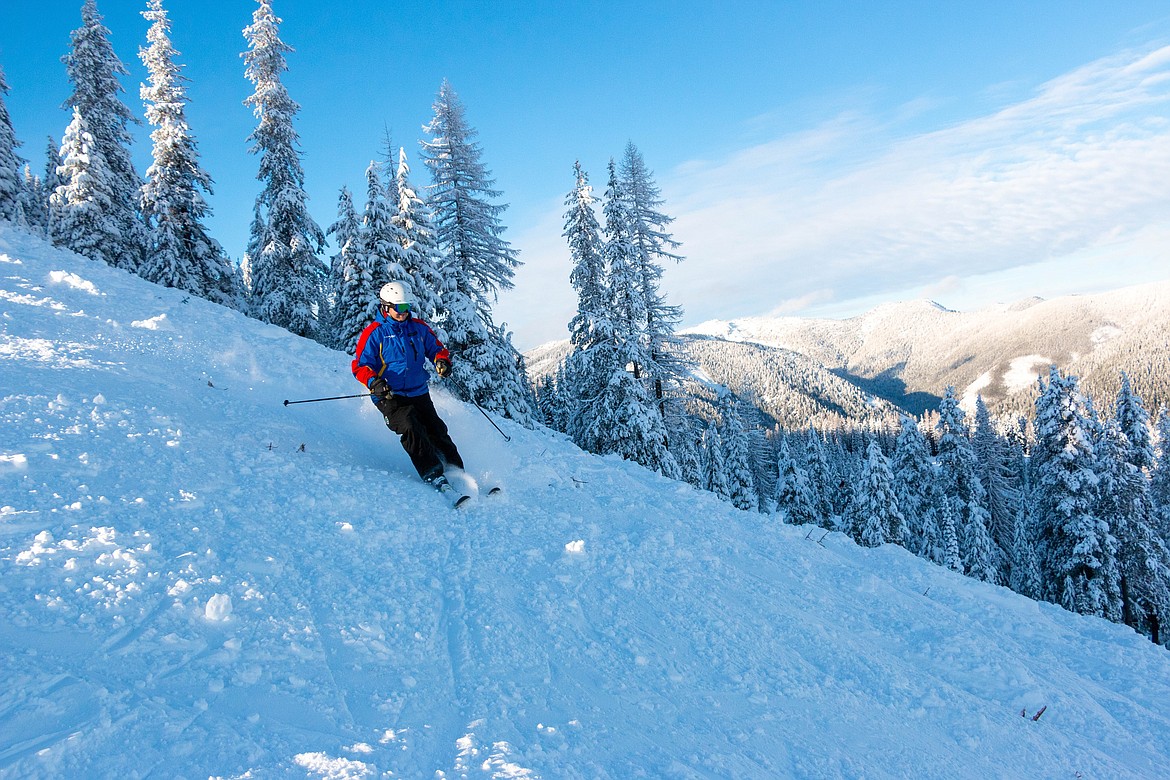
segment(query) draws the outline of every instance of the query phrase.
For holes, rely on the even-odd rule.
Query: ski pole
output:
[[[502,430],[487,413],[464,388],[455,381],[453,375],[446,378],[466,395],[468,396],[468,400],[472,403],[500,434],[504,438],[506,442],[511,442],[511,437],[505,434]]]
[[[368,393],[363,394],[358,394],[333,397],[298,400],[284,400],[283,405],[287,407],[288,405],[326,401],[366,397],[370,397],[374,394]]]

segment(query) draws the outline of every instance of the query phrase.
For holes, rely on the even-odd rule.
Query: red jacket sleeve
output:
[[[373,367],[372,355],[367,357],[365,353],[368,340],[372,333],[376,330],[380,323],[374,320],[365,328],[358,339],[354,358],[351,365],[351,370],[356,379],[368,387],[371,380],[379,375],[379,371]]]

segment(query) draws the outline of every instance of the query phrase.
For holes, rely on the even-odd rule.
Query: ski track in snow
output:
[[[782,526],[615,459],[584,455],[559,436],[502,423],[514,442],[507,445],[478,413],[436,390],[436,401],[479,485],[504,483],[505,492],[455,511],[419,479],[371,405],[355,400],[283,408],[282,399],[352,393],[347,357],[173,290],[165,290],[0,227],[0,777],[423,777],[427,778],[830,777],[1153,777],[1170,764],[1170,662],[1166,652],[1123,627],[1070,614],[943,571],[892,547],[863,550],[836,533]]]

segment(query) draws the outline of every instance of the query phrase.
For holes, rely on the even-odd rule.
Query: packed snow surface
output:
[[[0,228],[0,777],[609,778],[939,777],[1151,778],[1170,767],[1170,654],[1122,626],[1074,615],[944,571],[891,546],[863,550],[839,534],[782,525],[615,459],[584,455],[559,436],[502,422],[509,444],[476,412],[437,388],[436,400],[470,468],[458,477],[471,490],[501,484],[505,492],[456,511],[420,481],[372,406],[362,399],[285,407],[282,401],[355,393],[346,355]]]

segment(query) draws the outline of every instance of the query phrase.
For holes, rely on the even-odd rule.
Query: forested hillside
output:
[[[1170,282],[1160,282],[1093,295],[1063,297],[1045,301],[1034,299],[974,312],[953,312],[924,300],[884,305],[849,320],[814,320],[799,318],[752,318],[704,323],[688,332],[780,347],[804,354],[911,413],[920,414],[936,407],[945,387],[954,385],[970,411],[976,394],[981,394],[994,416],[1025,414],[1035,397],[1036,377],[1046,375],[1051,363],[1080,379],[1083,388],[1093,395],[1106,396],[1117,393],[1120,371],[1127,371],[1136,390],[1152,410],[1170,402]]]

